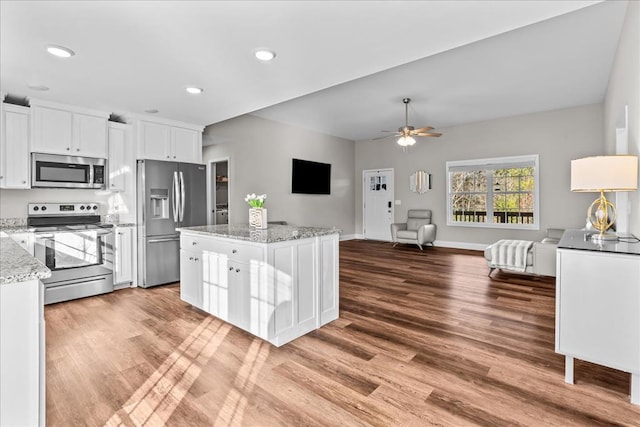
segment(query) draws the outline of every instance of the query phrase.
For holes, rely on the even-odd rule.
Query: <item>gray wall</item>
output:
[[[354,231],[354,142],[249,115],[245,115],[209,126],[205,130],[204,141],[223,141],[225,142],[203,148],[203,162],[208,164],[211,160],[229,157],[229,185],[230,189],[229,212],[230,223],[248,223],[248,207],[244,199],[247,193],[267,194],[266,206],[269,221],[283,220],[296,225],[307,226],[335,227],[343,229],[343,235],[352,235]],[[291,193],[291,167],[292,157],[332,164],[331,195],[304,195]]]
[[[419,138],[417,143],[405,155],[393,138],[375,141],[356,141],[355,191],[356,233],[362,234],[362,171],[368,169],[395,168],[395,200],[401,200],[401,205],[395,208],[396,223],[405,220],[407,210],[413,208],[429,208],[433,210],[433,221],[438,225],[437,242],[445,245],[456,243],[487,244],[502,238],[534,240],[542,237],[547,228],[583,227],[585,223],[587,206],[595,199],[595,194],[570,193],[570,160],[586,156],[601,154],[603,150],[603,107],[599,104],[513,117],[442,129],[443,136],[439,138]],[[445,161],[539,154],[540,178],[540,231],[511,230],[468,227],[447,227],[446,222],[446,180]],[[432,174],[432,190],[422,195],[411,193],[408,188],[408,176],[415,170],[425,170]]]
[[[634,1],[628,3],[626,16],[611,74],[604,104],[604,128],[607,154],[615,154],[615,128],[624,126],[624,121],[621,117],[623,113],[625,104],[629,106],[628,128],[629,142],[629,154],[640,155],[640,2]],[[629,225],[629,231],[636,236],[640,236],[640,190],[630,193],[629,199],[631,210]]]

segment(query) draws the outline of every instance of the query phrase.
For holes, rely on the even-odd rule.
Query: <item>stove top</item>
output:
[[[80,203],[29,203],[27,225],[34,227],[36,232],[62,232],[95,230],[112,228],[113,224],[101,224],[99,204],[90,202],[84,202]]]

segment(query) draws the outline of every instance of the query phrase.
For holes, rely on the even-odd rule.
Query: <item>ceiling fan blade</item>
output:
[[[395,135],[386,135],[384,136],[379,137],[375,138],[372,138],[371,141],[379,140],[389,138],[397,136]]]
[[[442,133],[428,132],[422,132],[424,133],[419,133],[413,134],[414,136],[429,137],[439,137],[443,134]]]
[[[379,132],[392,133],[396,133],[399,131],[390,131],[386,130],[382,130]]]
[[[427,126],[429,127],[417,128],[419,129],[414,129],[414,132],[424,132],[429,131],[434,129],[433,127]]]

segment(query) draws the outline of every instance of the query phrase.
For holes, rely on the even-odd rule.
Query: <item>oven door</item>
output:
[[[112,273],[113,259],[113,230],[96,230],[64,231],[36,233],[35,256],[51,270],[52,274],[50,278],[43,280],[44,284],[49,284],[71,279],[84,278]]]

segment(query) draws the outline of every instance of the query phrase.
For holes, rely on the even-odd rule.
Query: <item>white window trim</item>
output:
[[[540,211],[539,194],[540,183],[539,178],[539,155],[530,155],[516,156],[493,158],[452,161],[446,161],[446,171],[445,169],[447,186],[446,191],[446,203],[447,209],[446,213],[447,221],[447,226],[462,227],[487,228],[509,229],[532,230],[540,230],[540,222],[539,215]],[[534,216],[533,214],[534,224],[514,224],[492,223],[458,222],[452,221],[451,208],[451,190],[450,169],[455,167],[466,166],[476,166],[480,169],[490,166],[493,169],[501,164],[516,163],[523,163],[526,162],[534,162]],[[492,207],[487,206],[487,217]]]

